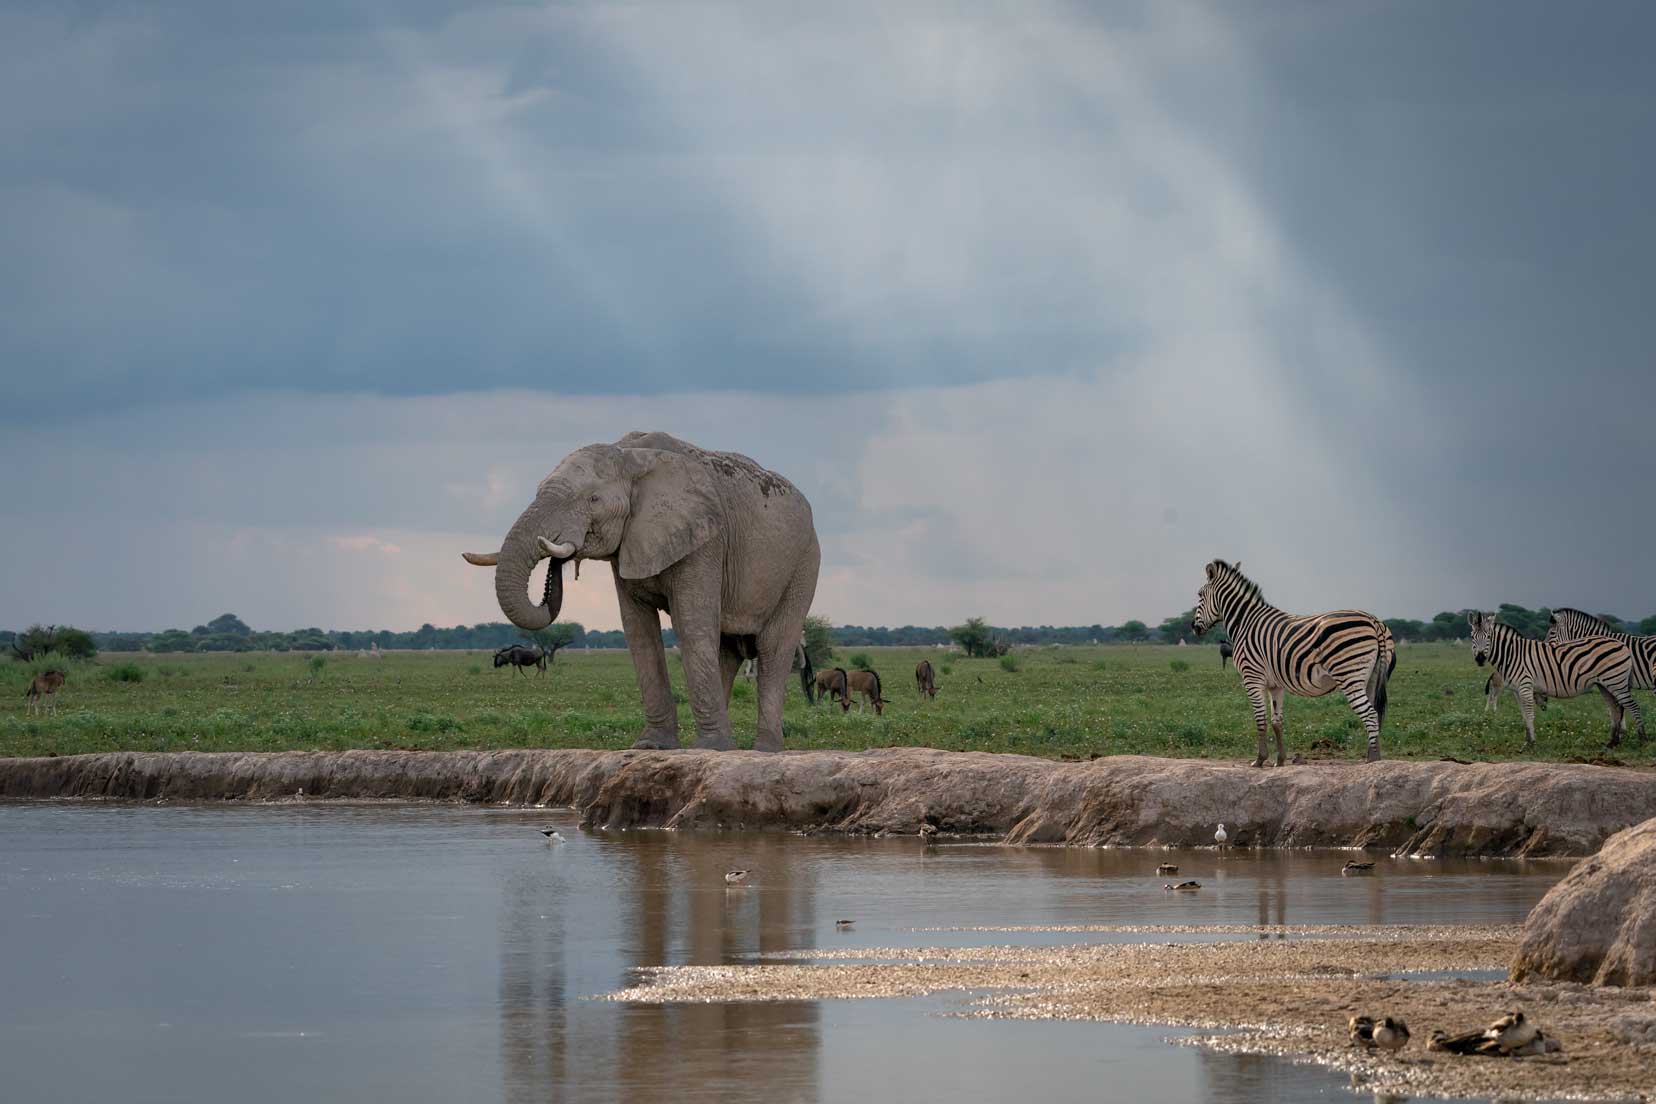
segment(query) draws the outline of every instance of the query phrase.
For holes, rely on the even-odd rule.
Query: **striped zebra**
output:
[[[1638,689],[1656,690],[1656,636],[1638,636],[1617,631],[1600,618],[1572,608],[1560,608],[1552,611],[1545,640],[1555,644],[1591,636],[1607,636],[1619,641],[1633,653],[1634,667],[1631,676],[1631,685]]]
[[[1500,694],[1504,691],[1510,692],[1517,698],[1517,690],[1505,683],[1499,671],[1495,669],[1486,681],[1485,690],[1486,699],[1485,712],[1497,712]],[[1535,694],[1535,700],[1538,706],[1544,710],[1547,705],[1546,693],[1537,690]]]
[[[1605,699],[1612,722],[1610,748],[1619,745],[1624,728],[1624,712],[1632,712],[1641,740],[1645,734],[1642,715],[1630,692],[1634,661],[1632,652],[1617,639],[1607,636],[1590,636],[1561,643],[1527,638],[1511,627],[1497,622],[1494,613],[1472,611],[1467,614],[1471,629],[1474,658],[1480,667],[1489,661],[1518,696],[1526,731],[1526,750],[1534,745],[1534,703],[1539,692],[1557,698],[1573,698],[1596,686]]]
[[[1240,567],[1217,559],[1206,566],[1206,581],[1200,589],[1192,629],[1199,636],[1216,624],[1224,623],[1233,649],[1233,659],[1252,705],[1258,741],[1255,766],[1264,766],[1267,753],[1266,715],[1275,734],[1278,767],[1284,764],[1283,711],[1285,696],[1319,697],[1340,689],[1367,731],[1367,760],[1380,759],[1379,737],[1387,702],[1386,684],[1396,661],[1395,642],[1385,624],[1366,612],[1348,610],[1298,617],[1271,606],[1261,596],[1259,586],[1241,573]]]

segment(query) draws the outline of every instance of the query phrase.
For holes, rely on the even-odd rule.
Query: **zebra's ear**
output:
[[[1470,626],[1475,629],[1479,626],[1481,615],[1479,611],[1473,610],[1469,610],[1466,615]]]
[[[1210,580],[1214,578],[1216,571],[1216,561],[1210,561],[1205,567],[1206,577]]]

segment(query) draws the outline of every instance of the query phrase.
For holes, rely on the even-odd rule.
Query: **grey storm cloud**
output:
[[[1648,430],[1656,219],[1652,212],[1656,12],[1644,4],[1110,4],[9,4],[0,13],[0,420],[17,477],[0,486],[0,551],[12,563],[56,537],[48,584],[12,571],[0,583],[0,623],[37,617],[146,628],[238,609],[263,624],[469,622],[493,616],[485,590],[450,567],[454,542],[488,540],[568,448],[647,427],[750,452],[808,489],[825,537],[824,597],[841,621],[944,621],[980,608],[999,621],[1112,622],[1186,607],[1203,560],[1240,556],[1285,605],[1363,605],[1406,616],[1509,599],[1649,613]],[[123,567],[102,571],[112,530],[129,539]],[[170,588],[144,584],[177,564]]]

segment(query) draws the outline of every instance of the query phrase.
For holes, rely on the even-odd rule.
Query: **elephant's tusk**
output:
[[[494,566],[498,564],[499,553],[483,553],[463,552],[462,556],[468,563],[478,566]]]
[[[537,543],[542,552],[549,556],[561,560],[569,558],[575,551],[575,545],[571,543],[556,544],[543,537],[537,537]]]

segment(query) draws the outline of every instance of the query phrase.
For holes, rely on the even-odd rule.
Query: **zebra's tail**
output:
[[[1389,630],[1382,626],[1376,659],[1370,674],[1369,695],[1376,711],[1378,724],[1383,725],[1388,700],[1387,684],[1396,662],[1396,649],[1394,640]]]

